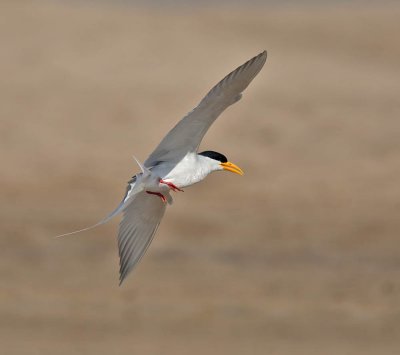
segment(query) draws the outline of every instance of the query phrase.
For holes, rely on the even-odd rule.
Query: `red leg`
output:
[[[163,202],[164,203],[168,202],[167,201],[164,195],[160,193],[157,192],[145,191],[149,194],[156,195],[160,197]]]
[[[179,192],[183,192],[185,191],[181,189],[174,185],[173,183],[164,181],[163,179],[160,179],[160,183],[165,184],[171,188],[174,192],[179,191]]]

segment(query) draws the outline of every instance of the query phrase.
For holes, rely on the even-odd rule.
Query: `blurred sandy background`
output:
[[[346,3],[228,6],[154,6],[88,1],[1,1],[0,112],[1,201],[0,212],[0,354],[400,354],[400,120],[400,6],[390,3]],[[246,171],[244,178],[231,174],[214,174],[205,182],[175,196],[175,205],[168,211],[149,252],[121,289],[118,285],[118,264],[116,242],[117,221],[75,237],[56,240],[52,236],[96,223],[120,201],[127,181],[137,170],[131,155],[144,160],[163,136],[224,75],[264,49],[270,53],[265,67],[238,104],[226,111],[207,136],[202,147],[222,152]]]

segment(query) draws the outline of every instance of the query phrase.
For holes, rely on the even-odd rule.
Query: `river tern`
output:
[[[217,171],[228,171],[236,174],[243,175],[243,171],[236,165],[228,161],[225,155],[214,151],[197,152],[202,139],[212,124],[225,109],[240,100],[243,92],[263,67],[268,54],[264,51],[234,70],[213,87],[197,106],[172,128],[143,164],[135,159],[141,170],[128,183],[124,197],[118,207],[104,219],[92,226],[73,232],[61,235],[59,237],[76,233],[93,228],[107,222],[118,214],[122,213],[123,217],[119,225],[118,240],[120,263],[120,285],[142,258],[150,244],[164,215],[167,206],[173,203],[171,192],[181,192],[185,188],[201,181],[211,173]]]

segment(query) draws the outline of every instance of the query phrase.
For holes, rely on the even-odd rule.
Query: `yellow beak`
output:
[[[244,174],[243,170],[236,165],[230,162],[226,162],[224,163],[220,163],[220,164],[224,170],[226,170],[235,173],[235,174],[244,175]]]

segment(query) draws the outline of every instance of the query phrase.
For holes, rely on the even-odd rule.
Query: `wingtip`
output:
[[[118,285],[120,288],[125,278],[122,272],[121,273],[121,268],[120,266],[119,277],[119,281]]]
[[[263,58],[264,62],[265,61],[268,55],[267,52],[267,50],[262,51],[257,57],[262,58]]]
[[[119,277],[119,281],[118,285],[120,288],[125,281],[127,276],[127,274],[130,272],[128,271],[129,272],[124,272],[120,273]]]
[[[259,68],[257,72],[257,73],[261,70],[265,63],[267,58],[267,52],[268,51],[264,50],[257,55],[252,58],[242,65],[241,67],[246,67],[253,66]]]
[[[119,279],[119,287],[121,287],[125,280],[130,270],[124,269],[121,265],[121,260],[120,258],[120,262]]]
[[[263,67],[266,61],[267,57],[267,51],[265,50],[263,51],[242,65],[242,67],[247,67],[252,66],[254,67],[256,71],[254,76],[258,74],[258,73]]]

